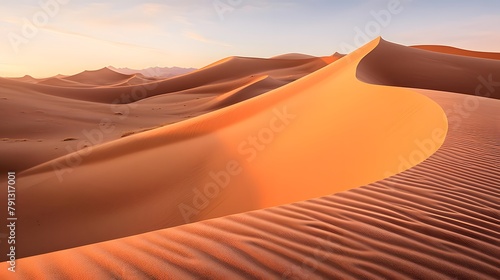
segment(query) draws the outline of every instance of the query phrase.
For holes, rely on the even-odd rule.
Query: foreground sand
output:
[[[69,157],[60,158],[23,172],[19,181],[20,207],[24,221],[19,239],[19,254],[26,256],[48,252],[53,252],[19,260],[17,278],[28,279],[51,275],[62,278],[98,279],[121,278],[212,278],[357,279],[362,278],[493,279],[499,274],[498,231],[499,172],[495,162],[500,154],[496,113],[500,107],[499,100],[471,95],[400,88],[365,84],[358,79],[383,84],[391,70],[376,68],[378,61],[391,55],[411,60],[413,50],[378,40],[308,76],[260,96],[190,120],[135,135],[97,147],[59,181],[52,164],[63,164]],[[275,110],[284,107],[295,117],[254,153],[239,153],[238,146],[249,142],[247,136],[257,135],[278,118]],[[57,252],[53,251],[185,223],[180,206],[196,207],[188,221],[196,221],[332,194],[337,194],[292,204],[205,221]],[[219,183],[209,174],[235,171],[234,161],[240,164],[241,172],[231,177],[215,196],[195,201],[211,181]],[[467,68],[469,59],[479,69],[493,69],[493,78],[498,76],[496,60],[443,55],[439,57],[442,61]],[[443,85],[424,78],[414,79],[422,88]],[[471,78],[478,75],[471,71],[465,78],[469,89],[480,82]],[[439,77],[453,83],[453,75],[445,75]],[[435,56],[430,52],[418,50],[422,56]],[[392,80],[403,86],[410,86],[403,80]]]
[[[174,279],[198,278],[231,279],[405,279],[496,279],[500,272],[500,256],[498,249],[500,222],[498,209],[500,173],[494,162],[500,155],[500,149],[495,145],[497,128],[491,117],[500,107],[499,101],[478,97],[481,110],[474,112],[455,129],[450,129],[442,147],[423,163],[395,176],[363,187],[316,199],[197,223],[88,246],[22,259],[19,263],[19,272],[15,275],[20,279],[36,279],[44,275],[53,275],[61,278],[88,279],[144,279],[151,278]],[[418,92],[429,97],[446,109],[467,101],[465,95],[423,90]],[[3,269],[0,275],[7,276]]]
[[[19,272],[15,275],[20,279],[37,279],[46,275],[56,275],[61,278],[92,279],[204,278],[317,279],[400,279],[404,278],[435,279],[496,279],[500,272],[498,246],[500,223],[498,208],[500,175],[498,171],[500,152],[498,145],[498,117],[492,118],[500,108],[500,101],[479,97],[478,101],[481,107],[455,129],[450,129],[443,146],[423,163],[395,176],[369,185],[330,196],[268,209],[216,219],[97,244],[23,259],[18,262]],[[466,96],[451,93],[422,90],[418,92],[433,99],[446,109],[465,102]],[[0,275],[7,276],[3,269]]]

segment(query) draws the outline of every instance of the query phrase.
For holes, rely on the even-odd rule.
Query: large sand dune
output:
[[[320,63],[317,59],[302,65],[308,58],[291,55],[263,61],[249,58],[228,58],[187,75],[159,82],[157,86],[185,93],[184,78],[201,72],[216,83],[198,81],[194,92],[201,95],[204,87],[223,93],[204,101],[189,100],[195,109],[208,108],[203,115],[99,145],[40,164],[19,174],[17,208],[23,222],[18,225],[18,271],[14,276],[25,280],[49,275],[62,278],[97,279],[121,278],[308,279],[388,279],[414,278],[431,279],[494,279],[500,273],[498,200],[500,175],[496,162],[500,153],[498,145],[498,118],[494,117],[500,106],[497,96],[498,85],[483,86],[489,94],[474,95],[478,74],[498,76],[498,62],[494,60],[408,48],[377,39],[358,50],[306,76],[300,74]],[[139,107],[171,103],[186,97],[157,93],[136,102]],[[73,98],[85,103],[79,94],[88,89],[75,89]],[[12,91],[21,88],[19,82],[9,81]],[[221,70],[237,74],[224,78],[218,74]],[[394,85],[432,89],[420,90],[401,88]],[[67,99],[50,95],[54,100]],[[413,68],[404,66],[416,62]]]
[[[500,226],[498,207],[500,173],[494,162],[500,155],[500,149],[494,145],[498,129],[491,117],[499,108],[499,101],[478,97],[481,109],[465,119],[458,129],[450,129],[442,147],[424,162],[397,175],[366,186],[308,201],[216,219],[106,242],[19,260],[19,279],[31,279],[46,275],[68,276],[77,279],[114,279],[131,278],[194,279],[199,278],[254,279],[496,279],[500,273],[498,245]],[[419,91],[447,109],[466,101],[467,96],[435,91]]]
[[[19,182],[19,199],[17,203],[24,222],[19,225],[19,256],[28,256],[116,238],[226,215],[254,210],[326,195],[373,182],[402,171],[424,160],[440,146],[446,133],[447,124],[443,110],[428,98],[408,90],[370,85],[358,81],[355,76],[358,61],[378,45],[375,41],[351,57],[354,63],[343,64],[340,60],[302,79],[255,98],[185,121],[124,138],[95,147],[84,148],[79,152],[40,165],[23,172]],[[399,158],[420,146],[426,146],[426,154],[413,160],[410,166],[402,165]],[[222,67],[235,67],[238,59],[231,58],[205,68]],[[251,58],[249,63],[255,67],[272,66]],[[36,237],[30,233],[37,230]]]

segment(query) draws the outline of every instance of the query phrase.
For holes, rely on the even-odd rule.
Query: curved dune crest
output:
[[[364,55],[380,47],[377,39],[349,58],[355,63],[343,63],[342,59],[310,75],[265,94],[190,120],[135,135],[86,150],[81,163],[67,168],[78,154],[71,154],[23,172],[19,179],[19,210],[24,222],[19,227],[19,256],[25,256],[92,243],[201,220],[273,206],[326,195],[373,182],[402,171],[422,161],[439,148],[446,134],[447,124],[442,108],[426,97],[408,90],[366,84],[358,81],[355,76],[357,65]],[[412,152],[423,144],[426,150],[415,157]],[[408,158],[409,164],[401,164],[401,158]],[[30,233],[37,230],[36,239]]]
[[[267,75],[263,75],[265,76],[256,77],[246,84],[238,88],[221,95],[214,99],[211,103],[214,109],[218,109],[235,104],[254,97],[287,84],[287,82],[285,81],[275,79]]]

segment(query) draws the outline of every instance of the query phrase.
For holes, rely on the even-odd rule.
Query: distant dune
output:
[[[136,132],[170,124],[212,111],[256,96],[296,80],[317,70],[331,63],[334,59],[315,58],[304,60],[290,60],[256,59],[232,57],[226,60],[219,61],[217,65],[182,76],[169,79],[158,79],[148,78],[140,74],[126,75],[115,72],[107,68],[95,71],[86,71],[70,77],[55,77],[28,84],[17,80],[0,78],[1,97],[6,98],[6,105],[0,125],[2,136],[8,144],[0,146],[0,153],[13,159],[8,161],[0,161],[0,170],[14,169],[21,171],[79,149],[79,142],[88,140],[88,132],[100,128],[101,120],[110,120],[116,128],[111,132],[104,134],[97,144],[101,144]],[[78,140],[66,142],[61,140],[72,136]],[[87,142],[81,145],[91,146],[96,144]],[[31,140],[17,143],[16,139]],[[110,107],[109,103],[119,103]],[[19,93],[18,88],[26,89]],[[140,101],[137,105],[133,101]]]
[[[72,76],[64,77],[63,79],[80,83],[85,84],[100,86],[107,85],[111,85],[123,82],[132,77],[134,75],[127,75],[116,72],[108,68],[103,68],[98,70],[92,71],[85,71],[81,73]]]
[[[500,109],[500,62],[493,55],[440,46],[401,46],[378,38],[348,55],[313,57],[297,53],[268,58],[229,57],[192,72],[171,78],[149,77],[141,73],[122,74],[108,68],[40,81],[0,78],[0,169],[18,168],[16,205],[20,222],[17,226],[17,273],[0,270],[0,279],[72,278],[77,279],[251,279],[496,279],[500,272],[499,240],[500,220],[498,213],[500,172],[496,163],[500,154],[497,113]],[[5,201],[7,194],[1,191],[0,198]],[[3,241],[1,251],[8,251]]]
[[[418,45],[416,46],[411,46],[414,48],[420,49],[449,54],[450,54],[473,57],[484,58],[491,59],[500,60],[500,53],[486,52],[482,52],[466,50],[452,47],[448,46],[423,45]]]
[[[310,59],[315,57],[310,55],[305,54],[295,53],[288,53],[290,54],[285,54],[272,57],[270,58],[275,59]]]
[[[36,79],[29,75],[25,75],[25,76],[17,78],[10,78],[10,79],[23,82],[28,83],[36,83],[40,81],[39,79]]]
[[[53,86],[62,87],[93,87],[97,86],[94,84],[88,84],[68,79],[55,77],[44,79],[35,83],[40,84]]]
[[[181,75],[187,74],[198,69],[192,68],[170,67],[152,67],[140,70],[127,68],[117,68],[110,66],[108,68],[116,72],[129,75],[140,74],[146,77],[150,78],[163,79],[170,78]]]

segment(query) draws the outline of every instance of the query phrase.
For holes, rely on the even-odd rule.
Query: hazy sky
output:
[[[178,0],[148,1],[126,0],[121,1],[45,0],[21,0],[11,1],[1,0],[0,19],[0,76],[21,76],[29,74],[39,78],[59,74],[74,74],[86,69],[91,70],[110,65],[117,67],[144,68],[152,66],[162,66],[201,67],[225,57],[235,55],[242,56],[269,57],[280,54],[295,52],[317,55],[330,55],[337,51],[346,52],[379,35],[390,41],[406,45],[425,44],[440,44],[469,49],[500,52],[500,0],[457,1],[399,0],[344,1],[326,0]]]

